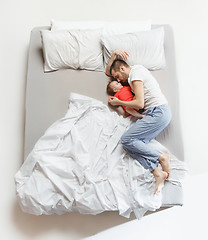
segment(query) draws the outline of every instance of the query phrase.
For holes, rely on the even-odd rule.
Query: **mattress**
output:
[[[27,81],[26,92],[25,119],[24,159],[26,159],[28,155],[32,150],[35,144],[44,133],[48,127],[52,125],[56,121],[64,116],[68,109],[68,100],[69,96],[72,92],[90,97],[101,101],[107,105],[107,97],[105,89],[109,79],[103,72],[80,70],[66,69],[52,72],[44,73],[43,66],[42,46],[41,41],[40,30],[45,29],[49,29],[49,27],[36,27],[31,32],[28,61]],[[167,99],[172,112],[172,120],[169,126],[158,136],[156,140],[166,147],[180,160],[184,162],[184,152],[180,121],[180,105],[175,59],[174,40],[173,31],[169,25],[153,25],[152,29],[163,26],[165,31],[165,46],[166,68],[161,70],[151,72],[156,78],[163,92]],[[181,186],[171,184],[166,181],[163,193],[162,206],[183,205],[183,191]],[[109,106],[112,111],[116,110]]]

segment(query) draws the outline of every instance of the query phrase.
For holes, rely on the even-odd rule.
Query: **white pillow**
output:
[[[150,70],[155,70],[159,69],[164,68],[166,64],[165,60],[164,47],[164,28],[160,27],[149,31],[133,33],[124,34],[107,36],[102,36],[101,40],[103,45],[104,59],[104,63],[105,67],[106,67],[111,56],[114,50],[119,49],[123,49],[128,52],[130,56],[126,62],[131,66],[132,65],[140,64],[144,66]]]
[[[100,71],[104,71],[103,58],[102,46],[101,41],[102,29],[95,29],[93,30],[74,30],[72,34],[74,36],[78,43],[79,49],[79,68],[82,69]]]
[[[44,71],[47,72],[67,68],[92,70],[99,71],[103,71],[103,63],[102,46],[100,41],[102,32],[102,29],[96,29],[92,30],[82,30],[60,31],[41,30],[42,40],[44,60]]]
[[[55,47],[61,52],[57,52],[53,49],[54,53],[49,53],[50,48],[46,49],[51,58],[52,59],[46,58],[45,65],[45,71],[50,71],[68,67],[73,68],[77,68],[89,70],[102,71],[104,70],[103,63],[102,49],[101,40],[101,34],[105,35],[125,33],[133,31],[146,31],[151,29],[151,20],[143,21],[121,22],[115,22],[93,21],[78,22],[62,21],[51,20],[51,31],[55,34],[51,36],[57,44],[60,43],[60,46]],[[71,45],[74,46],[74,49],[66,49],[70,52],[69,56],[70,58],[73,51],[75,59],[69,59],[64,55],[66,59],[60,53],[65,51],[64,44],[68,41],[67,45],[70,46],[70,38],[72,42]],[[58,41],[56,39],[60,40],[59,33],[55,33],[61,30],[70,31],[71,36],[68,40]],[[79,51],[78,56],[74,53],[77,51],[77,47],[74,41],[75,39],[78,45]],[[43,36],[43,46],[44,44],[48,45],[48,39],[44,40]],[[49,41],[52,41],[51,37]],[[76,65],[78,60],[78,66]],[[47,57],[45,53],[44,56]]]
[[[121,34],[134,32],[147,31],[151,30],[151,20],[147,20],[145,21],[134,21],[116,22],[107,22],[105,26],[103,31],[103,35],[106,35]]]
[[[79,48],[77,40],[74,37],[71,32],[64,31],[52,32],[48,30],[43,30],[41,31],[42,41],[43,50],[44,64],[44,71],[47,72],[65,68],[70,68],[77,69],[79,66]]]
[[[122,21],[123,22],[107,21],[59,21],[52,19],[51,22],[51,31],[62,30],[83,29],[89,29],[104,28],[104,33],[105,35],[110,34],[108,35],[115,34],[119,34],[133,32],[144,31],[151,30],[151,20],[137,21],[130,21],[126,22]]]

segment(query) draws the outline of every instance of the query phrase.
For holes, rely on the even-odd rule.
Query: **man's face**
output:
[[[128,79],[128,74],[126,70],[126,68],[122,68],[121,66],[120,71],[114,71],[114,69],[112,69],[112,75],[117,81],[121,83],[125,83]]]

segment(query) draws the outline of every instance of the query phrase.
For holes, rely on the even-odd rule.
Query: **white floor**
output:
[[[197,239],[202,240],[208,240],[207,227],[208,227],[206,218],[208,214],[207,203],[208,205],[208,189],[207,184],[208,180],[208,173],[205,174],[187,178],[184,184],[184,206],[179,208],[179,206],[170,208],[148,215],[144,217],[140,220],[134,220],[109,229],[91,237],[85,238],[83,239],[88,240],[109,240],[113,239],[124,240],[128,239],[135,240],[141,239],[144,240],[151,240],[155,239],[164,240],[193,240]]]

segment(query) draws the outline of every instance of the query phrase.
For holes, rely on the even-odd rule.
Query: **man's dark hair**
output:
[[[120,71],[120,66],[130,67],[129,66],[124,60],[119,59],[115,59],[112,64],[110,68],[110,73],[112,76],[112,69],[117,72],[118,71]]]

